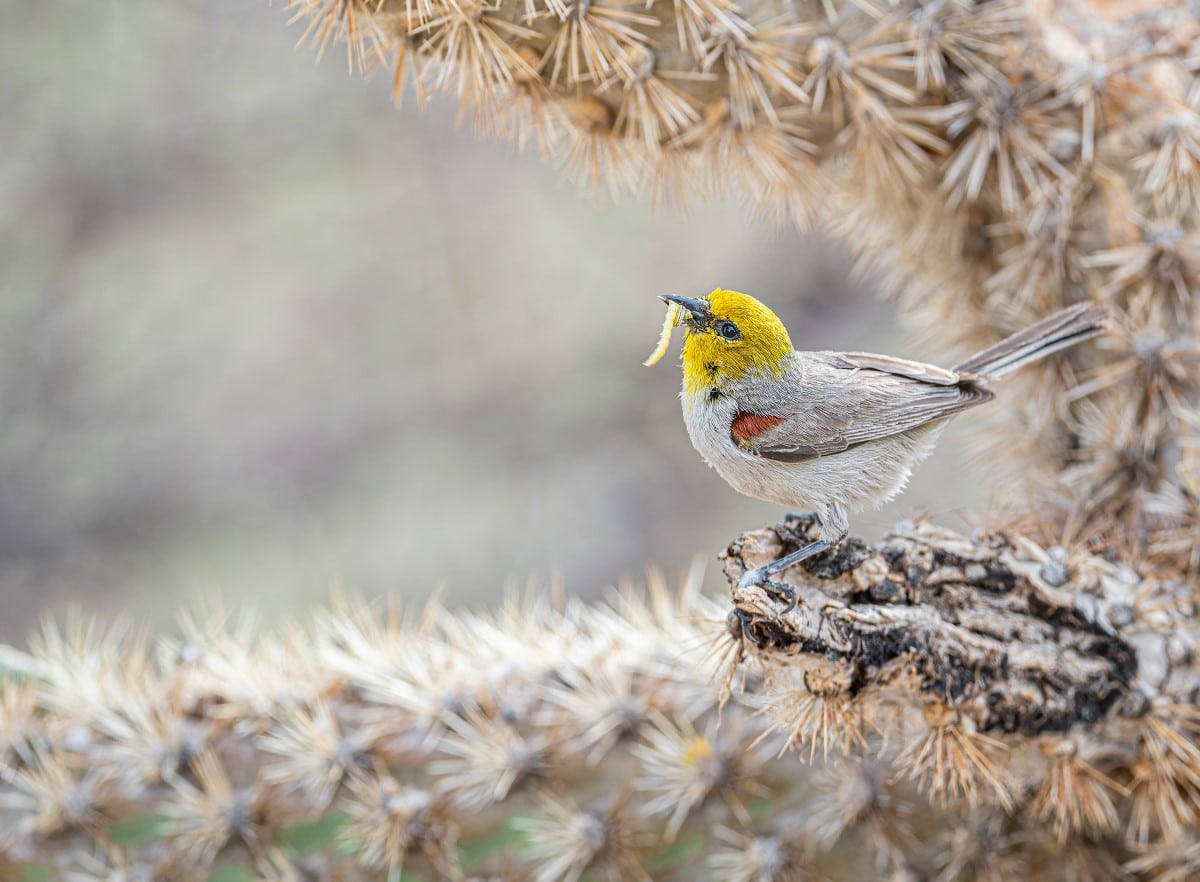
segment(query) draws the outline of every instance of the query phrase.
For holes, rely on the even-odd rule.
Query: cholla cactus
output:
[[[48,629],[30,655],[5,650],[0,688],[0,871],[65,879],[206,879],[225,864],[260,879],[718,879],[745,882],[821,879],[1187,880],[1200,876],[1200,722],[1195,611],[1200,502],[1194,293],[1200,273],[1200,42],[1196,22],[1172,6],[1120,20],[1121,4],[873,0],[739,6],[729,0],[519,0],[306,0],[296,5],[319,46],[344,38],[352,66],[394,65],[398,97],[411,81],[420,101],[438,89],[457,95],[480,131],[532,144],[563,161],[584,185],[678,197],[736,194],[771,215],[836,231],[924,321],[977,346],[1072,301],[1096,299],[1118,317],[1106,339],[1045,364],[1004,447],[1017,471],[1055,479],[1055,500],[1004,529],[959,536],[926,524],[901,524],[876,547],[853,540],[786,573],[801,602],[789,612],[759,588],[734,589],[730,606],[654,582],[595,607],[535,598],[484,616],[430,609],[410,618],[344,604],[311,624],[266,635],[217,615],[186,623],[183,642],[152,641],[125,627]],[[794,520],[738,538],[724,556],[731,587],[745,569],[807,540],[810,524]]]
[[[1069,303],[1088,298],[1109,304],[1117,317],[1108,340],[1039,366],[1040,381],[994,437],[1014,476],[1057,479],[1062,510],[1075,509],[1076,536],[1114,542],[1135,559],[1195,572],[1197,559],[1184,538],[1200,526],[1195,463],[1198,351],[1192,299],[1200,280],[1196,206],[1200,183],[1200,30],[1185,5],[1020,0],[840,0],[739,3],[725,0],[294,0],[321,49],[337,37],[347,42],[349,62],[367,70],[392,64],[399,98],[410,79],[421,101],[436,89],[455,95],[479,131],[538,146],[584,185],[679,199],[734,195],[772,216],[833,231],[928,326],[963,346],[981,347]]]
[[[343,603],[311,624],[265,635],[219,614],[186,622],[184,639],[148,642],[126,628],[49,627],[28,654],[6,652],[0,753],[0,856],[32,878],[205,880],[224,865],[241,868],[227,878],[284,879],[762,880],[883,878],[1188,879],[1200,871],[1195,843],[1200,827],[1200,714],[1193,702],[1198,631],[1179,589],[1077,550],[1062,555],[1014,534],[959,535],[908,523],[873,548],[853,540],[834,558],[812,560],[793,575],[802,602],[785,616],[759,587],[734,593],[734,607],[657,581],[619,591],[601,606],[539,598],[508,602],[496,615],[454,615],[434,606],[410,617]],[[809,538],[801,521],[739,538],[725,555],[731,585],[747,565]]]

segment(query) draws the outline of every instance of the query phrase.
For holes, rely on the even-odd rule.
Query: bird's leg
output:
[[[739,589],[755,586],[760,586],[771,595],[785,603],[784,615],[795,608],[797,600],[795,590],[792,586],[771,580],[773,576],[808,558],[839,545],[848,536],[848,517],[844,507],[835,502],[827,505],[822,516],[817,516],[820,538],[774,561],[745,572],[739,581]]]
[[[819,539],[768,564],[763,565],[746,572],[739,581],[739,588],[745,588],[756,585],[760,586],[771,596],[785,604],[782,614],[787,614],[795,608],[797,601],[795,589],[786,583],[774,581],[770,577],[781,572],[802,561],[831,547],[831,543],[823,539]]]

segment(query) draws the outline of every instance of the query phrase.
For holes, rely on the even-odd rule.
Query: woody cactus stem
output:
[[[1111,567],[1087,574],[1100,594],[1083,592],[1072,584],[1065,560],[1030,563],[1004,537],[982,537],[970,542],[928,527],[898,530],[878,549],[854,539],[805,568],[819,577],[812,583],[802,580],[795,609],[777,617],[771,613],[777,607],[762,588],[738,590],[734,595],[735,615],[756,652],[780,657],[803,656],[805,676],[855,692],[889,689],[900,679],[908,691],[938,696],[973,717],[979,732],[1018,732],[1027,735],[1069,731],[1077,724],[1093,724],[1129,695],[1137,669],[1136,651],[1120,635],[1119,625],[1129,625],[1134,617],[1130,585]],[[733,584],[748,569],[809,540],[808,532],[790,523],[736,542],[725,558]]]
[[[1024,0],[825,0],[821,2],[690,0],[293,0],[321,49],[336,37],[348,43],[351,64],[394,67],[397,99],[411,81],[420,101],[437,89],[455,94],[479,131],[538,146],[584,185],[691,200],[733,194],[766,214],[835,233],[944,342],[979,348],[1061,307],[1086,298],[1108,304],[1117,316],[1108,339],[1035,368],[1033,391],[1004,415],[994,437],[1014,476],[1056,480],[1077,532],[1119,541],[1134,558],[1195,572],[1200,561],[1187,537],[1200,527],[1200,463],[1196,449],[1198,353],[1194,299],[1200,279],[1197,199],[1200,193],[1200,29],[1183,4]]]
[[[911,780],[936,807],[959,805],[962,813],[941,857],[942,879],[1015,878],[1185,880],[1200,874],[1200,714],[1195,703],[1197,684],[1195,609],[1190,585],[1139,577],[1126,568],[1077,549],[1043,548],[1017,533],[979,533],[969,538],[926,524],[900,524],[876,547],[852,540],[834,553],[810,559],[782,575],[798,594],[796,608],[788,611],[763,587],[737,588],[744,571],[813,540],[815,524],[792,520],[735,540],[724,556],[735,605],[727,623],[741,650],[764,677],[751,700],[811,755],[871,755],[876,737],[896,747],[888,762],[891,780]]]
[[[755,882],[819,879],[1147,880],[1181,882],[1200,874],[1200,713],[1194,705],[1199,635],[1187,593],[1078,550],[1044,549],[1018,534],[957,535],[924,524],[906,524],[873,547],[857,542],[786,572],[801,600],[789,613],[760,589],[734,590],[734,609],[685,589],[625,588],[600,607],[538,598],[509,602],[495,615],[452,614],[433,606],[409,618],[343,603],[311,624],[264,636],[219,614],[184,621],[185,639],[152,642],[127,627],[47,629],[30,655],[6,650],[0,684],[0,868],[6,879],[205,880],[225,866],[223,879],[459,880],[729,880]],[[739,538],[726,555],[731,587],[744,567],[808,538],[809,524],[793,521]]]

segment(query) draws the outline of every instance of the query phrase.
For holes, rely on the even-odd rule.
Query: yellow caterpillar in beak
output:
[[[649,357],[643,362],[643,366],[652,366],[660,360],[668,349],[673,328],[682,324],[682,307],[674,302],[668,302],[667,311],[657,345]]]

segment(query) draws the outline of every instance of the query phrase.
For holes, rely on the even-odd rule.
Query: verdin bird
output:
[[[646,363],[654,364],[667,348],[671,327],[684,324],[682,407],[689,438],[703,457],[732,487],[745,495],[816,514],[819,539],[773,562],[745,572],[739,586],[764,585],[795,607],[794,591],[770,581],[770,577],[815,554],[838,545],[848,534],[848,514],[884,504],[902,491],[913,468],[930,454],[949,417],[992,399],[991,381],[1101,332],[1108,312],[1086,303],[1063,309],[949,369],[888,356],[857,352],[795,351],[785,326],[767,306],[745,294],[720,288],[700,299],[664,294],[669,310],[659,347]]]

